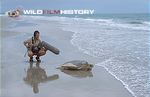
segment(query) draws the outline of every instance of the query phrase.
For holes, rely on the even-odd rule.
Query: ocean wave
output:
[[[23,20],[23,19],[27,21],[33,22],[37,20],[53,21],[57,21],[63,24],[72,24],[79,23],[83,24],[83,23],[87,25],[89,24],[90,26],[90,24],[93,25],[102,26],[112,27],[113,30],[115,28],[120,29],[124,29],[139,30],[147,30],[145,31],[149,30],[149,28],[150,22],[144,21],[129,21],[125,22],[119,21],[119,22],[112,18],[108,19],[102,19],[98,18],[96,19],[92,18],[88,18],[74,17],[57,16],[56,16],[21,16],[21,18],[17,20]]]
[[[104,62],[96,64],[102,66],[110,73],[123,83],[124,86],[136,97],[148,97],[149,93],[147,84],[148,78],[148,66],[148,43],[147,45],[148,39],[148,26],[144,26],[140,24],[135,24],[115,22],[115,20],[114,19],[104,20],[91,19],[73,18],[71,19],[69,18],[70,21],[65,21],[68,23],[64,23],[65,20],[63,20],[63,24],[62,29],[66,31],[70,31],[75,32],[73,36],[72,37],[71,43],[75,46],[76,46],[83,52],[99,59]]]
[[[95,64],[95,65],[103,67],[107,72],[113,76],[124,85],[127,90],[135,97],[136,97],[135,93],[129,88],[128,84],[127,84],[122,80],[120,79],[112,72],[104,65],[101,65],[110,61],[111,61],[112,58],[109,59],[101,63],[99,63]]]
[[[71,42],[73,45],[78,47],[80,51],[84,52],[85,53],[94,57],[100,58],[100,60],[104,60],[103,62],[95,64],[103,67],[117,79],[123,83],[123,84],[131,93],[133,95],[136,97],[148,97],[148,96],[150,93],[148,89],[147,83],[148,79],[148,57],[146,57],[147,55],[142,55],[137,57],[137,55],[143,54],[141,53],[143,52],[135,51],[137,52],[130,51],[130,46],[121,46],[120,44],[123,44],[124,42],[119,43],[121,40],[118,43],[116,40],[116,43],[111,41],[109,42],[108,40],[108,42],[104,39],[103,41],[103,38],[100,40],[95,37],[99,35],[97,33],[93,34],[86,35],[85,33],[81,34],[82,33],[75,33]],[[118,47],[120,48],[116,49],[117,44],[119,44]],[[125,51],[127,50],[119,50],[121,49],[127,49],[128,52]],[[136,55],[134,55],[134,53],[139,53]],[[100,36],[105,38],[104,36],[100,35]],[[130,44],[130,41],[129,44],[132,45],[134,44]],[[114,46],[112,45],[116,45],[116,46]],[[139,46],[134,46],[137,47]],[[146,52],[144,53],[146,54]]]
[[[146,21],[143,22],[143,23],[150,26],[150,22]]]
[[[147,75],[143,75],[143,73],[140,73],[144,71],[141,69],[142,71],[139,70],[139,71],[135,69],[135,67],[128,65],[129,63],[122,62],[118,60],[116,60],[112,58],[109,59],[101,63],[97,63],[96,65],[104,67],[106,70],[118,80],[122,82],[122,83],[129,92],[135,97],[149,97],[150,92],[149,92],[147,84],[147,79],[144,79],[149,76]],[[143,70],[149,71],[146,68]]]
[[[136,21],[126,22],[127,23],[123,22],[119,21],[121,22],[117,22],[113,19],[99,19],[85,18],[86,19],[82,18],[77,18],[63,17],[59,18],[61,17],[56,17],[61,19],[59,20],[62,22],[63,21],[67,21],[68,20],[67,24],[68,23],[71,23],[69,24],[77,22],[82,23],[86,23],[84,24],[88,23],[86,24],[90,23],[100,25],[109,26],[115,28],[124,29],[122,28],[126,29],[127,27],[127,29],[136,30],[147,30],[145,31],[149,30],[149,26],[147,26],[150,24],[149,22],[143,22],[145,21],[141,22],[142,21],[137,22],[139,21],[135,22]],[[149,24],[147,25],[144,24]]]
[[[143,24],[143,22],[137,21],[132,21],[127,23],[131,24]]]

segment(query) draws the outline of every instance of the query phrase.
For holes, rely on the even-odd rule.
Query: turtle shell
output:
[[[87,71],[92,69],[93,65],[92,64],[88,64],[88,62],[87,61],[79,60],[72,60],[74,61],[70,61],[63,64],[60,68],[60,69],[69,70],[83,70]]]

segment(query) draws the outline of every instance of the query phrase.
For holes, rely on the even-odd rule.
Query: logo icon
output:
[[[22,11],[18,9],[14,10],[11,10],[6,12],[5,14],[10,17],[19,17]]]

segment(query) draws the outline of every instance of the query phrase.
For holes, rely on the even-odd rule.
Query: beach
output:
[[[31,16],[23,16],[16,19],[16,18],[3,17],[3,24],[5,21],[5,27],[3,27],[1,32],[2,46],[2,51],[1,80],[1,97],[135,97],[134,93],[118,79],[107,71],[107,69],[100,65],[110,60],[105,61],[100,58],[94,57],[89,55],[89,52],[86,53],[82,52],[84,48],[78,48],[75,41],[75,37],[80,40],[80,37],[75,36],[75,32],[63,29],[60,28],[65,25],[57,21],[60,17],[59,17],[46,20],[46,18],[40,19],[42,18]],[[42,40],[46,41],[60,50],[60,54],[56,55],[48,51],[46,55],[41,57],[42,63],[38,64],[34,61],[32,65],[28,61],[28,57],[27,55],[24,57],[26,50],[25,46],[23,45],[23,41],[27,39],[32,37],[35,30],[40,30],[40,35]],[[94,65],[93,70],[88,72],[70,71],[62,71],[56,68],[68,61],[72,61],[73,60],[85,60]],[[41,75],[37,78],[29,78],[31,73],[35,76]],[[106,59],[110,53],[106,52]],[[47,76],[46,79],[42,79],[42,76]],[[101,62],[103,62],[99,65],[95,65]],[[80,30],[79,28],[75,30]],[[10,22],[7,21],[12,21]],[[112,63],[107,63],[110,64]],[[145,96],[140,96],[143,97]]]

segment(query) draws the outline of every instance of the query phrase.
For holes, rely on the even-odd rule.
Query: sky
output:
[[[9,10],[11,10],[19,7],[25,9],[41,9],[52,10],[73,9],[94,9],[95,11],[95,13],[148,13],[149,5],[149,0],[1,0],[1,13],[5,12]]]

